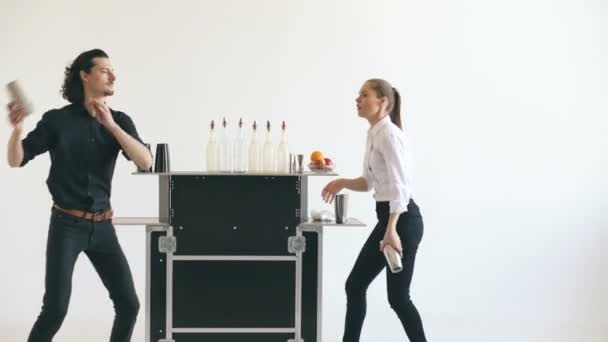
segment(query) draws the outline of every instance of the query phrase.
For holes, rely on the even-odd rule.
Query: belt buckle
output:
[[[92,221],[99,222],[99,221],[103,221],[105,218],[105,212],[93,212],[92,215]],[[101,215],[101,219],[98,220],[97,217],[100,217]]]

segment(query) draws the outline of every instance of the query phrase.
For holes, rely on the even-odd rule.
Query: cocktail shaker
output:
[[[401,258],[401,256],[392,246],[388,245],[386,245],[383,250],[383,253],[387,262],[388,267],[392,273],[398,273],[402,271],[403,269]]]

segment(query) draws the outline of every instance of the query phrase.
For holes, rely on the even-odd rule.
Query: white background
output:
[[[117,71],[116,93],[110,105],[131,115],[144,141],[170,143],[172,170],[192,171],[204,169],[204,151],[210,119],[272,121],[277,142],[280,119],[288,122],[290,151],[307,155],[316,148],[335,159],[340,175],[354,177],[360,174],[367,123],[356,116],[354,99],[363,81],[374,76],[388,79],[404,94],[404,120],[414,153],[416,196],[425,216],[425,234],[419,252],[412,290],[430,341],[552,341],[604,342],[608,339],[607,213],[607,115],[608,69],[607,7],[599,0],[326,1],[262,0],[186,1],[0,1],[0,83],[20,78],[37,109],[25,125],[28,132],[46,110],[65,105],[59,94],[64,67],[85,49],[102,48],[109,54]],[[43,291],[44,255],[51,201],[45,183],[50,163],[46,154],[21,169],[0,168],[2,239],[0,254],[0,341],[24,341],[40,309]],[[323,341],[340,341],[345,309],[344,282],[362,244],[375,222],[371,193],[351,194],[351,212],[370,226],[326,233]],[[77,265],[69,314],[55,341],[107,341],[113,317],[112,303],[88,260],[82,255]],[[133,167],[121,157],[114,176],[113,205],[118,216],[151,216],[157,213],[157,178],[132,176]],[[361,341],[402,341],[406,338],[387,301],[384,274],[368,290],[368,314]],[[121,227],[118,234],[132,268],[142,303],[144,298],[144,229]],[[318,195],[327,178],[311,181],[311,208],[324,208]],[[143,341],[144,331],[142,307],[133,341]],[[0,137],[6,141],[11,130],[8,124],[0,126]]]

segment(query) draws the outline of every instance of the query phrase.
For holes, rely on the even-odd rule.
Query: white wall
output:
[[[607,267],[607,173],[606,102],[599,97],[608,91],[608,63],[599,54],[608,51],[606,9],[599,0],[429,1],[339,1],[251,0],[150,2],[146,1],[0,1],[0,82],[21,78],[38,111],[25,124],[28,132],[46,109],[64,105],[58,93],[64,66],[83,50],[99,47],[109,52],[118,74],[117,91],[111,105],[131,115],[145,141],[170,143],[173,170],[202,170],[208,122],[224,115],[231,119],[288,121],[290,149],[305,154],[320,148],[336,160],[341,175],[358,176],[367,124],[356,117],[354,98],[363,80],[379,76],[392,81],[405,97],[404,119],[414,148],[417,199],[425,214],[425,235],[420,250],[412,291],[431,341],[574,341],[599,342],[608,340]],[[51,201],[44,183],[49,167],[48,156],[41,156],[19,171],[0,166],[0,195],[3,238],[0,261],[3,272],[0,288],[0,341],[24,341],[40,308],[43,289],[44,251]],[[113,316],[112,304],[87,259],[78,260],[69,315],[56,341],[106,341]],[[343,284],[370,227],[326,233],[324,341],[340,340],[345,308]],[[113,204],[119,216],[155,215],[157,179],[129,175],[134,167],[121,158],[114,179]],[[383,273],[370,289],[368,315],[362,341],[394,341],[406,339],[388,305]],[[144,232],[138,228],[120,228],[119,236],[133,270],[141,299],[144,293]],[[354,194],[351,211],[371,226],[375,223],[371,194]],[[327,179],[312,181],[313,208],[322,206],[316,195]],[[133,341],[144,341],[143,312]],[[0,125],[0,138],[7,140],[9,125]]]

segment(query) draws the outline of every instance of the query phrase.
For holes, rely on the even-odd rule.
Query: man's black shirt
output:
[[[30,132],[22,142],[24,153],[22,167],[35,157],[47,151],[50,151],[51,165],[47,184],[55,204],[63,208],[96,212],[110,210],[111,184],[117,156],[121,146],[111,133],[91,116],[82,104],[72,104],[59,109],[51,110],[45,113],[34,130]],[[130,117],[121,112],[111,110],[112,118],[124,131],[137,140],[142,142]]]

